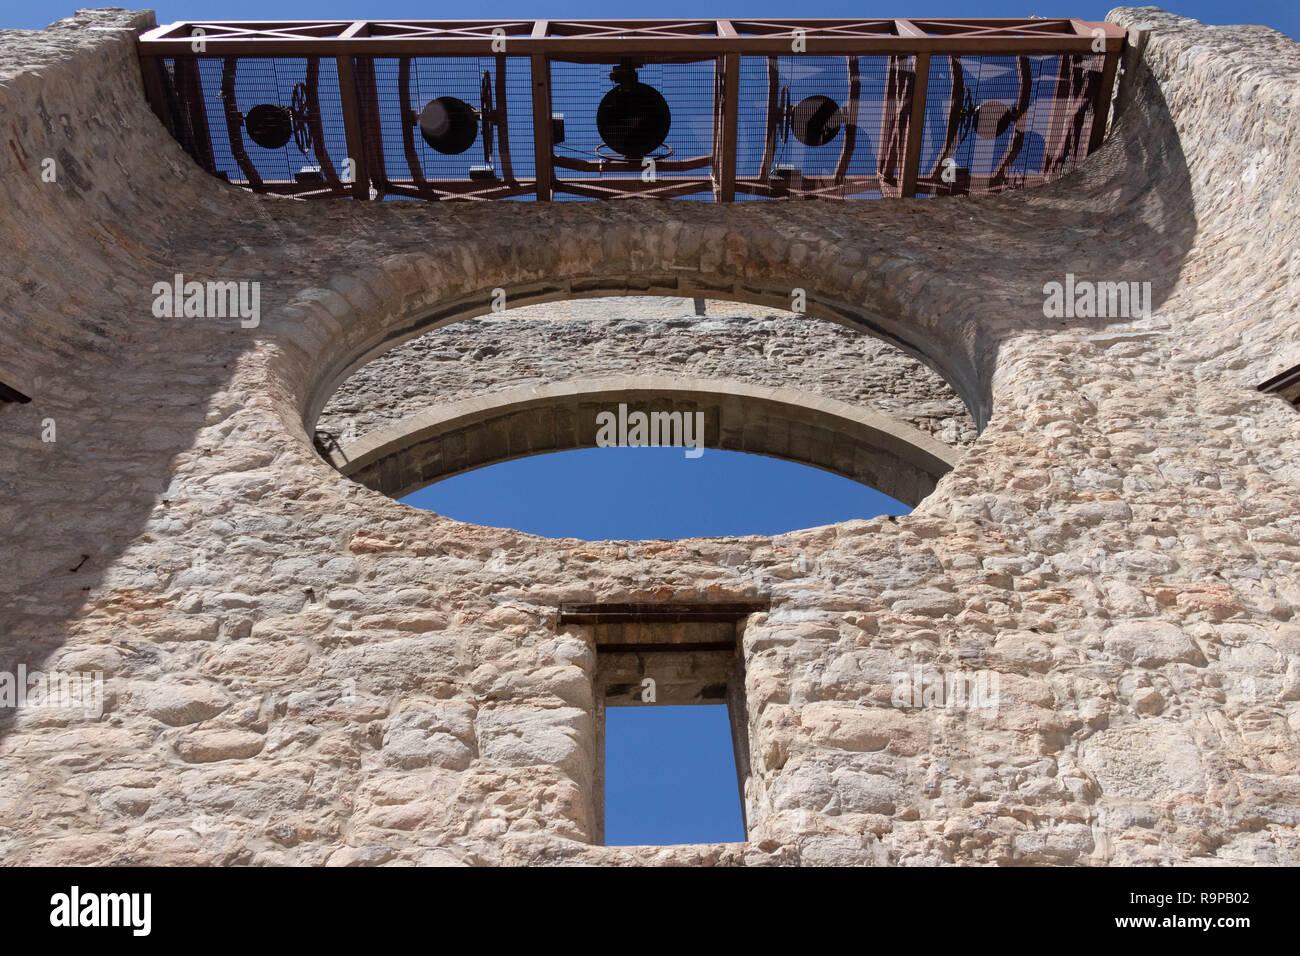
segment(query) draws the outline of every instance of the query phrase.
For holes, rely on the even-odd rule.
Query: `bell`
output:
[[[598,107],[596,120],[598,131],[605,144],[624,157],[638,159],[652,152],[663,144],[670,130],[671,114],[667,102],[657,89],[638,81],[634,67],[622,65],[611,71],[610,78],[618,84],[604,95]]]
[[[821,95],[813,95],[804,99],[793,108],[792,115],[791,129],[797,140],[807,146],[816,147],[829,143],[839,134],[842,124],[842,116],[837,103],[828,97]]]
[[[454,97],[444,96],[430,101],[419,115],[419,127],[422,138],[432,149],[445,154],[459,154],[470,148],[478,136],[478,115],[466,102]]]
[[[249,136],[256,145],[268,149],[277,149],[283,147],[293,135],[292,117],[289,111],[279,106],[271,104],[261,104],[252,108],[244,118],[244,124]]]

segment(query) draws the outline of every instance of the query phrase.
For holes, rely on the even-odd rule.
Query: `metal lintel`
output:
[[[723,623],[741,620],[751,614],[768,611],[770,605],[768,601],[719,603],[703,602],[643,603],[562,603],[559,608],[559,624],[678,623]]]
[[[1295,366],[1276,375],[1257,386],[1258,391],[1269,394],[1276,394],[1300,408],[1300,365]]]

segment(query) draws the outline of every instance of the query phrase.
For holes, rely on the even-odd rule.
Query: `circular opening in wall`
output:
[[[772,534],[857,518],[905,513],[927,496],[977,432],[963,404],[939,375],[900,349],[853,330],[802,315],[728,302],[641,296],[580,300],[516,307],[489,317],[459,321],[405,341],[355,370],[328,400],[316,424],[316,446],[345,476],[400,501],[467,522],[554,537],[637,539]]]

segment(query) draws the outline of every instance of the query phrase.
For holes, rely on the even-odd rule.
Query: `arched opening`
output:
[[[532,460],[509,470],[518,482],[564,484],[564,461],[573,461],[569,484],[591,487],[591,463],[598,460],[616,483],[637,475],[608,469],[614,458],[563,454],[581,449],[636,454],[685,495],[709,468],[719,486],[743,483],[746,469],[766,482],[790,483],[789,501],[825,494],[831,474],[881,493],[875,502],[802,520],[729,533],[771,533],[851,518],[900,513],[926,497],[975,435],[975,426],[957,396],[938,375],[896,347],[851,330],[798,314],[707,299],[611,297],[520,308],[436,329],[390,350],[356,371],[331,398],[319,419],[316,436],[319,451],[344,475],[391,497],[421,506],[439,496],[415,493],[451,478],[462,488],[506,463]],[[596,538],[705,536],[709,531],[634,534],[581,531],[555,535]],[[800,468],[774,475],[774,459],[819,470],[800,479]],[[682,468],[671,468],[666,446],[683,446]],[[452,515],[491,525],[472,511]],[[701,468],[706,449],[714,456]]]

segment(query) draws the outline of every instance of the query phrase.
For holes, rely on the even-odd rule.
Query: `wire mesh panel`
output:
[[[985,193],[1040,184],[1070,172],[1086,154],[1094,120],[1096,94],[1100,84],[1104,57],[1099,55],[946,57],[931,60],[917,190],[940,195]]]
[[[208,170],[235,184],[263,191],[303,195],[344,195],[350,172],[336,64],[332,58],[195,57],[170,59],[164,63],[172,84],[170,102],[178,117],[181,143]]]
[[[584,198],[611,198],[621,195],[686,195],[703,192],[712,195],[712,170],[715,164],[718,65],[714,59],[681,63],[608,62],[602,63],[555,61],[550,62],[551,113],[563,127],[563,141],[553,144],[557,191]]]
[[[737,174],[738,190],[758,196],[797,196],[808,198],[880,197],[879,171],[883,140],[888,134],[885,105],[890,56],[823,56],[740,57]]]
[[[977,194],[1039,184],[1068,173],[1100,143],[1123,38],[1118,27],[1072,20],[882,20],[624,21],[363,21],[284,24],[172,24],[141,37],[142,75],[154,110],[200,166],[240,187],[307,198],[466,200],[552,198],[836,199]]]

